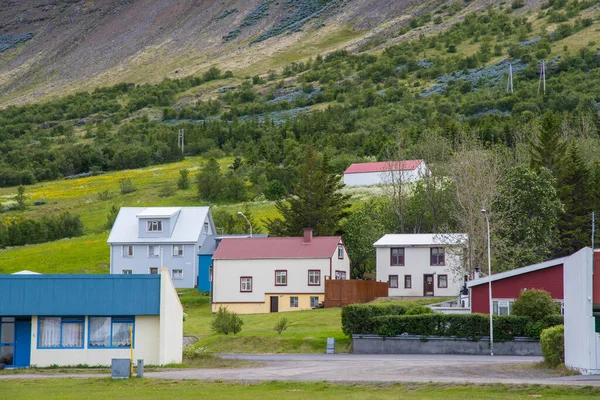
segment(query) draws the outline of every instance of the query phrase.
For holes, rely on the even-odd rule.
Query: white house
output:
[[[397,181],[401,179],[404,182],[414,182],[429,174],[429,170],[423,160],[407,160],[403,161],[394,161],[363,163],[356,163],[349,166],[344,172],[344,184],[347,186],[365,186],[383,184],[389,184]]]
[[[467,241],[467,235],[463,234],[386,234],[375,243],[376,253],[376,280],[388,282],[389,296],[437,296],[450,297],[457,296],[464,281],[464,277],[459,272],[461,268],[461,248]]]
[[[0,338],[0,362],[8,367],[51,366],[98,365],[109,366],[113,358],[129,358],[132,346],[134,359],[143,359],[145,363],[158,365],[182,362],[183,309],[166,268],[160,274],[148,275],[100,275],[38,274],[0,275]]]
[[[312,237],[312,229],[306,229],[303,237],[241,238],[224,238],[213,256],[213,311],[217,311],[221,306],[242,314],[302,310],[316,308],[324,299],[324,279],[350,279],[350,261],[344,244],[340,236],[328,237]]]
[[[122,207],[119,212],[107,241],[110,246],[110,274],[158,274],[160,266],[167,267],[176,288],[194,288],[197,284],[199,261],[202,246],[207,237],[215,234],[214,224],[209,207]]]
[[[594,251],[587,246],[564,260],[564,328],[565,366],[578,370],[584,375],[595,374],[600,374],[600,252]]]

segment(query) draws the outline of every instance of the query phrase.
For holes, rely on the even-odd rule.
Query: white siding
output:
[[[584,248],[567,259],[563,266],[564,282],[564,309],[565,331],[565,363],[568,367],[576,369],[585,374],[600,374],[600,335],[595,332],[595,324],[592,307],[593,251],[589,248]]]
[[[384,184],[390,183],[389,172],[384,171],[384,172],[353,173],[348,174],[344,174],[344,184],[347,186],[366,186]],[[421,179],[420,171],[421,167],[411,171],[403,171],[402,174],[404,182],[414,182]],[[399,172],[395,172],[397,175]]]
[[[455,271],[460,262],[460,258],[447,249],[445,256],[445,266],[430,266],[430,247],[408,247],[404,246],[405,252],[405,259],[404,266],[391,266],[391,259],[390,255],[391,247],[380,247],[376,248],[376,280],[379,281],[387,282],[390,275],[398,275],[398,288],[389,288],[389,296],[424,296],[424,275],[434,274],[434,296],[439,297],[450,297],[457,296],[462,285],[462,276],[457,275]],[[447,275],[448,288],[438,288],[438,275]],[[404,289],[404,275],[411,275],[412,284],[410,289]],[[393,247],[403,247],[401,244]]]
[[[169,277],[169,272],[166,268],[161,270],[160,301],[160,332],[159,355],[159,364],[182,363],[183,320],[183,309],[173,283]]]

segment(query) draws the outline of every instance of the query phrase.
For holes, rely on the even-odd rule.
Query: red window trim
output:
[[[274,282],[275,286],[287,286],[288,278],[288,271],[286,270],[275,270],[275,280]],[[286,274],[286,282],[285,284],[277,283],[277,273],[280,272],[285,272]]]
[[[253,277],[251,276],[241,276],[240,279],[240,292],[245,293],[251,293],[253,290]],[[251,290],[242,290],[242,279],[245,279],[249,277],[250,281]]]
[[[388,288],[399,288],[398,275],[389,275],[388,278]],[[396,277],[396,286],[392,286],[392,282],[391,277]]]
[[[394,247],[390,248],[390,266],[405,266],[405,248],[403,247]],[[402,256],[401,263],[399,264],[394,264],[393,261],[393,250],[395,250],[396,249],[402,249]]]
[[[340,244],[338,246],[338,259],[344,259],[344,246]],[[342,255],[340,258],[340,247],[342,250]]]
[[[404,276],[404,288],[407,289],[412,289],[412,275],[407,275],[409,274],[405,275]],[[407,281],[407,277],[410,278],[410,285],[408,286],[406,285]]]
[[[433,266],[445,266],[445,248],[443,247],[431,247],[430,250],[430,265]],[[442,249],[443,251],[443,262],[434,264],[433,261],[433,250],[436,249]],[[439,257],[439,254],[436,256]]]
[[[438,282],[437,287],[440,288],[448,288],[448,275],[442,274],[443,275],[438,275]],[[444,276],[446,280],[446,286],[440,286],[440,277]]]
[[[337,276],[338,272],[340,277],[339,280],[341,280],[347,279],[347,272],[343,270],[335,270],[335,273]],[[346,278],[342,278],[342,274],[346,274]],[[334,275],[335,280],[338,280],[338,278]]]
[[[314,270],[308,270],[308,275],[307,277],[308,281],[308,286],[321,286],[321,272],[320,270],[316,270],[312,269]],[[312,283],[310,283],[310,273],[313,272],[318,272],[319,282],[318,284]]]

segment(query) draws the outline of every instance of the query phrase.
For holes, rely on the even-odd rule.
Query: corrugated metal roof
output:
[[[249,235],[245,234],[223,234],[217,235],[208,236],[202,244],[198,254],[203,255],[213,255],[222,239],[227,238],[249,238]],[[266,234],[253,234],[253,238],[265,238],[269,236]]]
[[[138,215],[142,215],[145,217],[153,216],[157,209],[163,213],[171,212],[161,207],[122,207],[119,212],[109,236],[107,243],[111,244],[148,243],[195,243],[200,236],[207,216],[208,215],[212,230],[214,232],[214,224],[210,215],[209,207],[193,207],[167,208],[170,210],[180,209],[180,212],[170,237],[142,238],[139,237]]]
[[[304,242],[304,237],[283,237],[261,238],[224,238],[221,242],[212,258],[215,259],[285,259],[300,258],[304,259],[327,258],[331,258],[341,240],[341,236],[335,236],[331,237],[313,237],[309,243]]]
[[[440,233],[438,234],[387,234],[374,243],[374,247],[405,246],[410,246],[449,245],[464,244],[468,239],[468,234],[450,233]]]
[[[40,315],[44,316],[121,315],[160,315],[160,275],[52,275],[0,275],[0,316],[23,316]]]
[[[355,163],[350,165],[344,172],[344,174],[361,173],[386,172],[389,171],[411,171],[416,169],[424,160],[405,160],[403,161],[387,161],[383,162],[361,163]]]

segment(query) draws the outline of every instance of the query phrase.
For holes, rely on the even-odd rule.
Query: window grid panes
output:
[[[310,304],[312,308],[315,308],[319,306],[319,297],[317,296],[311,296],[310,299]]]
[[[339,247],[338,245],[338,259],[343,259],[344,257],[344,248],[341,244]]]
[[[172,279],[183,279],[183,270],[181,269],[173,269],[172,272]]]
[[[389,282],[389,288],[398,288],[398,275],[389,275],[388,284]]]
[[[496,315],[511,315],[513,301],[507,300],[493,300],[492,305],[493,303],[493,314]]]
[[[131,245],[126,245],[122,246],[122,253],[123,257],[133,257],[134,253],[133,246]]]
[[[311,285],[320,285],[320,271],[316,270],[310,270],[308,273],[308,284]]]
[[[447,275],[438,275],[438,288],[447,288],[448,286],[448,284]]]
[[[445,249],[441,247],[433,247],[435,248],[431,248],[431,265],[433,266],[444,265],[445,263]]]
[[[276,271],[275,276],[275,284],[278,286],[286,286],[287,284],[287,271]]]
[[[39,317],[39,335],[38,348],[83,348],[84,321],[84,317]]]
[[[290,298],[290,307],[293,308],[297,308],[299,303],[298,302],[298,298],[297,296],[293,296],[291,297]]]
[[[162,230],[162,221],[147,221],[147,231],[150,232],[161,232]]]
[[[240,281],[240,290],[243,292],[251,292],[252,290],[252,278],[250,277],[242,277]]]
[[[392,248],[391,251],[391,265],[394,266],[404,266],[404,248]]]
[[[409,289],[413,288],[412,287],[412,279],[411,275],[405,275],[404,278],[404,288]]]
[[[130,275],[132,274],[132,270],[128,269],[124,269],[123,271],[122,269],[122,274],[125,275]]]
[[[173,256],[177,257],[178,256],[183,256],[184,252],[183,251],[183,245],[173,245]]]
[[[149,245],[148,248],[148,256],[151,257],[159,257],[160,253],[160,249],[159,246],[155,245]]]
[[[133,317],[90,317],[89,326],[90,333],[89,340],[89,348],[103,348],[128,347],[131,345],[130,338],[130,328],[134,329],[134,321]]]

